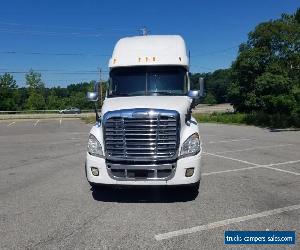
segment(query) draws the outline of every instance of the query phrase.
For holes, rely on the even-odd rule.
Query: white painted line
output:
[[[238,159],[224,156],[205,152],[207,153],[203,153],[203,155],[209,155],[213,156],[230,160],[240,162],[251,165],[256,166],[252,168],[264,168],[271,169],[279,171],[296,175],[300,175],[299,173],[294,172],[286,170],[275,168],[273,166],[285,165],[289,164],[298,163],[300,162],[300,160],[289,161],[285,162],[274,163],[265,165],[261,164],[252,163],[247,161],[245,161]],[[220,171],[218,172],[205,173],[201,174],[204,176],[207,175],[211,175],[221,173],[231,172],[249,169],[252,169],[251,168],[246,168],[231,170]]]
[[[12,125],[16,123],[15,122],[11,122],[11,123],[6,126],[8,127]]]
[[[285,147],[295,145],[293,144],[280,144],[278,145],[262,146],[260,146],[248,148],[236,150],[221,151],[215,152],[216,154],[227,153],[236,152],[249,151],[257,149],[272,148],[281,147]]]
[[[62,123],[62,116],[60,119],[60,127]]]
[[[254,167],[249,167],[236,169],[228,170],[221,171],[211,172],[203,173],[200,175],[205,176],[206,176],[218,174],[232,172],[247,170],[259,168],[262,168],[262,166],[252,166]]]
[[[65,132],[69,134],[80,135],[89,135],[89,132]]]
[[[299,176],[297,175],[300,175],[300,173],[298,173],[290,171],[277,168],[272,167],[264,166],[264,168],[270,169],[282,172],[291,174]]]
[[[254,163],[242,160],[229,157],[224,156],[211,153],[205,152],[207,153],[202,153],[204,154],[213,156],[217,157],[231,160],[247,164],[255,166],[259,166],[259,164]]]
[[[207,142],[211,144],[218,143],[222,143],[233,142],[244,141],[255,140],[253,139],[247,138],[243,138],[241,139],[237,139],[227,140],[213,141],[212,141]]]
[[[36,127],[40,120],[37,120],[34,124],[33,126]]]
[[[282,162],[270,164],[264,165],[260,165],[265,168],[274,170],[295,175],[300,175],[300,173],[295,172],[282,169],[276,168],[273,167],[276,166],[291,164],[298,163],[300,162],[300,160],[296,160],[292,161]]]
[[[274,163],[265,165],[261,165],[261,166],[266,167],[276,166],[290,164],[299,163],[300,161],[300,160],[293,160],[295,161],[290,161],[284,162]]]
[[[155,235],[154,238],[158,241],[168,239],[179,236],[193,233],[197,232],[204,231],[229,225],[232,224],[242,222],[259,218],[261,218],[278,214],[290,211],[292,211],[300,209],[300,204],[289,206],[288,206],[272,210],[269,210],[262,212],[254,214],[228,219],[215,222],[204,225],[198,226],[193,227],[179,230],[166,233],[160,234]]]

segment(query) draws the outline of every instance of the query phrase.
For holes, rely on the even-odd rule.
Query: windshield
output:
[[[150,95],[187,95],[187,82],[186,69],[182,67],[174,66],[161,66],[159,67],[149,66],[147,67],[130,67],[118,68],[114,69],[110,72],[110,76],[109,97],[120,96],[127,96]]]

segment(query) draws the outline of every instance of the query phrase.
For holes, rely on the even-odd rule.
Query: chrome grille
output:
[[[105,146],[106,158],[111,159],[170,159],[177,156],[177,152],[179,143],[179,115],[177,111],[159,110],[137,109],[126,110],[107,112],[103,118],[103,124],[105,140]]]

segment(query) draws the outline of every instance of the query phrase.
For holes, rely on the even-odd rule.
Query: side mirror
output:
[[[199,97],[204,97],[205,93],[204,88],[204,79],[205,78],[201,77],[199,79]]]
[[[88,101],[95,102],[99,101],[98,100],[98,92],[87,92],[86,98],[87,96]]]
[[[200,91],[196,90],[189,90],[188,92],[188,96],[193,99],[199,99],[200,97]]]

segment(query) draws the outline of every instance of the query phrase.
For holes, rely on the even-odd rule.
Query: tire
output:
[[[198,191],[200,187],[200,181],[196,182],[198,183],[193,184],[193,188]]]
[[[200,181],[197,182],[192,184],[191,184],[186,187],[187,191],[194,194],[198,194],[200,186]]]
[[[91,187],[91,188],[95,189],[99,186],[98,185],[92,182],[89,182],[89,183]]]

